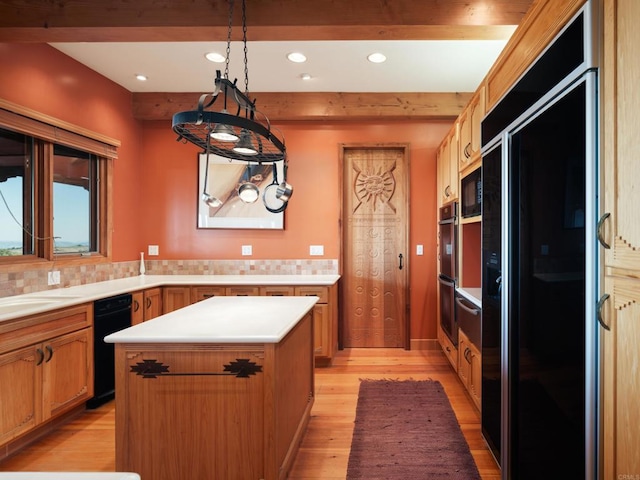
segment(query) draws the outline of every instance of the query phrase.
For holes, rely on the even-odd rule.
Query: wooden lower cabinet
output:
[[[330,364],[334,355],[338,348],[337,327],[338,314],[337,309],[337,285],[325,286],[294,286],[270,285],[266,286],[246,285],[220,286],[192,285],[190,286],[167,286],[162,288],[162,313],[168,313],[196,302],[215,296],[318,296],[319,300],[314,309],[314,348],[317,366],[326,366]]]
[[[21,436],[36,429],[48,421],[80,405],[93,396],[93,354],[92,303],[4,322],[0,326],[0,406],[0,445],[4,445]]]
[[[446,334],[442,329],[440,325],[438,325],[437,330],[437,334],[438,340],[445,355],[456,372],[458,369],[458,350],[453,344],[449,338]]]
[[[468,338],[462,329],[459,329],[458,354],[458,373],[459,377],[469,394],[477,408],[481,409],[481,392],[482,370],[481,354],[479,350]]]
[[[311,340],[312,316],[308,313],[279,343],[211,344],[116,344],[116,390],[124,393],[116,396],[116,470],[138,472],[143,479],[164,480],[221,479],[248,480],[280,480],[286,478],[307,425],[314,400],[314,370]],[[168,366],[172,374],[149,378],[135,373],[136,365],[151,359]],[[225,367],[244,358],[261,367],[247,377],[224,373]]]
[[[143,291],[143,317],[145,321],[159,316],[163,313],[162,300],[162,288],[160,287],[148,289]]]
[[[141,291],[132,292],[131,324],[134,325],[144,322],[144,293]]]

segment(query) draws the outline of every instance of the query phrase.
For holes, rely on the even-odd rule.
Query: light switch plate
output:
[[[424,251],[423,250],[423,245],[417,245],[416,248],[416,255],[423,255]]]
[[[242,245],[242,255],[245,256],[251,256],[252,254],[252,245]]]
[[[59,285],[60,283],[60,271],[49,271],[48,274],[48,285]]]
[[[313,256],[320,256],[324,255],[324,246],[322,245],[311,245],[310,248],[310,255]]]
[[[148,248],[148,255],[151,256],[155,256],[159,255],[159,246],[157,245],[149,245]]]

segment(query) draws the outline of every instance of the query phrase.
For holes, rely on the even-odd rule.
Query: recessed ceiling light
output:
[[[382,63],[386,61],[386,57],[384,54],[380,53],[373,53],[369,55],[368,56],[367,58],[370,62],[375,63]]]
[[[141,74],[136,74],[135,77],[137,80],[141,81],[145,81],[149,78],[145,75]]]
[[[287,58],[291,61],[295,63],[302,63],[306,61],[306,57],[304,54],[297,52],[292,52],[287,55]]]
[[[210,52],[205,54],[205,56],[209,61],[217,63],[221,63],[225,62],[226,58],[226,57],[221,54],[217,52]]]
[[[305,80],[309,80],[313,77],[310,74],[306,73],[302,73],[300,76],[301,79]]]

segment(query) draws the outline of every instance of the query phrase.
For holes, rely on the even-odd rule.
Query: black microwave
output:
[[[482,187],[481,166],[461,179],[461,199],[460,203],[461,207],[461,217],[466,218],[481,215],[482,199]]]

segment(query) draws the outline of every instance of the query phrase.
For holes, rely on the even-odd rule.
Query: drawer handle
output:
[[[460,298],[456,297],[456,303],[463,309],[469,313],[475,316],[476,316],[480,313],[480,309],[471,308],[467,307],[461,300]]]
[[[49,345],[48,344],[45,348],[49,354],[50,355],[46,358],[45,363],[48,363],[52,358],[54,353],[52,347]]]
[[[36,363],[36,366],[38,366],[42,364],[44,360],[45,356],[43,351],[39,348],[36,350],[37,356],[38,354],[38,359]]]
[[[202,297],[205,298],[210,298],[216,296],[213,294],[203,294]]]

